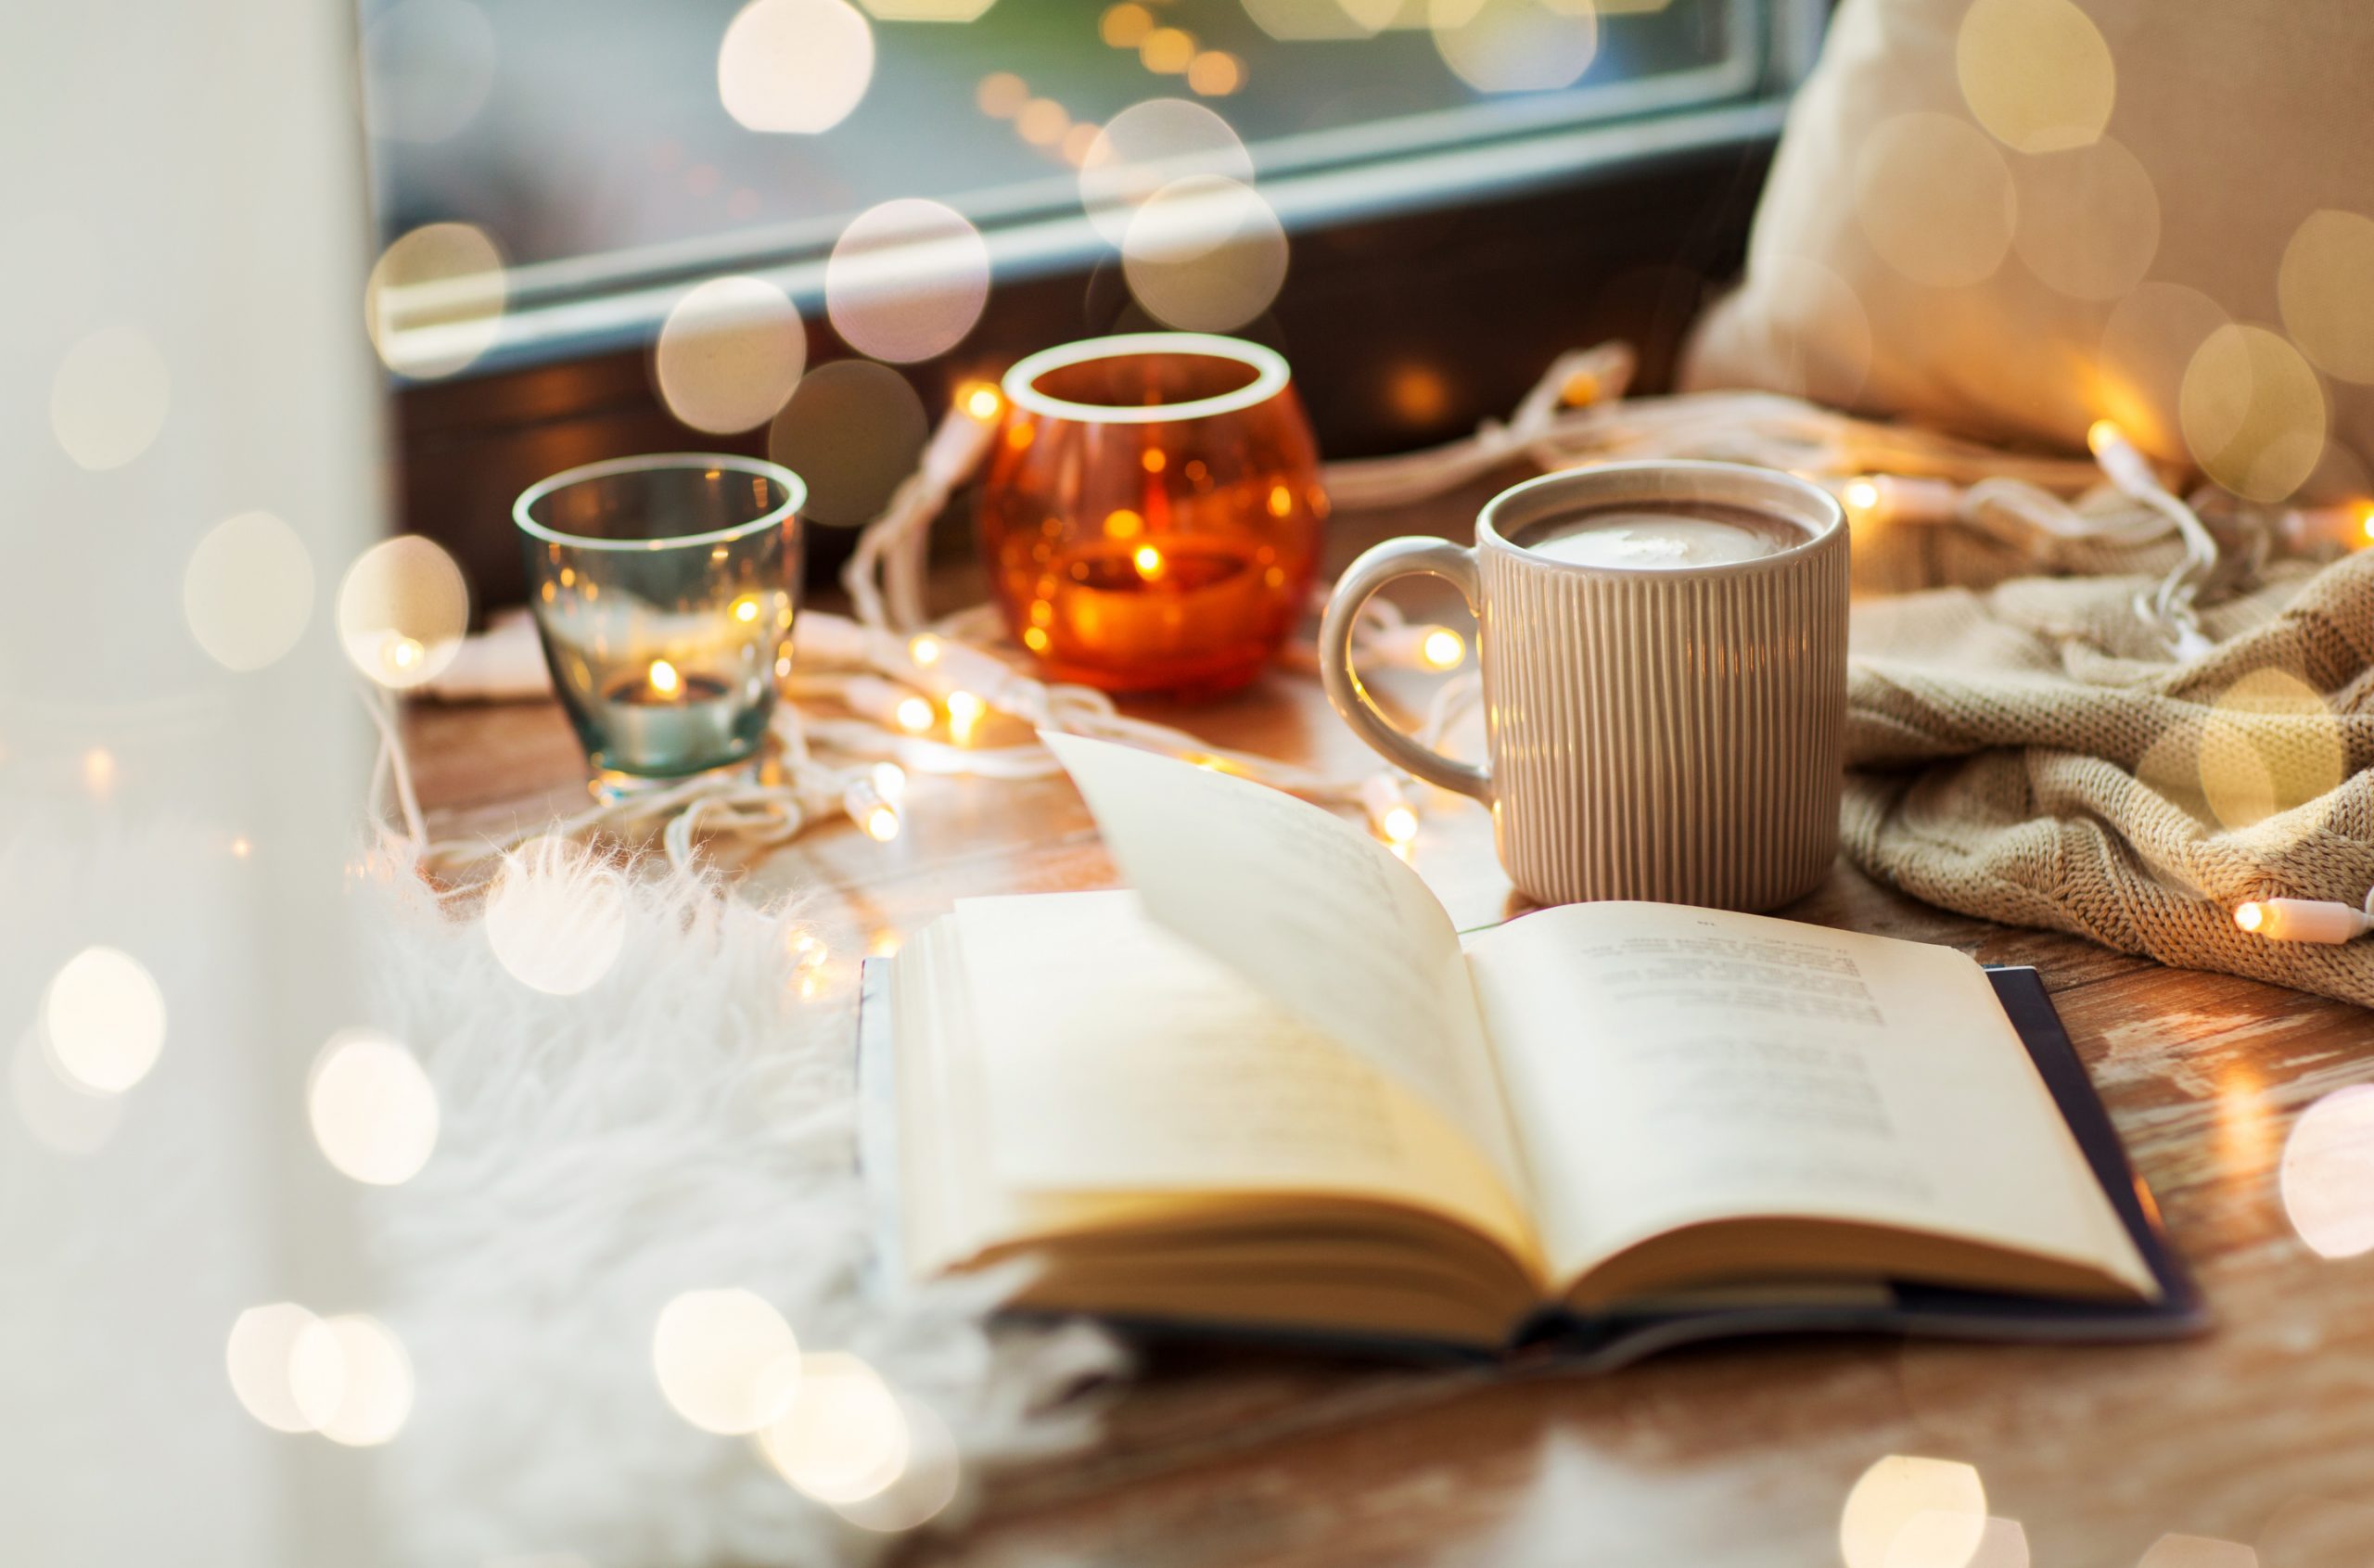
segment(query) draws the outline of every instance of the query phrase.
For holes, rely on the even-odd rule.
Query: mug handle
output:
[[[1438,539],[1412,537],[1385,541],[1359,556],[1337,580],[1324,612],[1318,644],[1322,682],[1332,707],[1359,737],[1391,762],[1421,779],[1490,804],[1494,788],[1487,769],[1450,759],[1418,743],[1386,719],[1362,683],[1349,658],[1352,636],[1360,610],[1372,593],[1391,580],[1417,572],[1444,578],[1460,589],[1472,612],[1478,610],[1479,590],[1474,551]]]

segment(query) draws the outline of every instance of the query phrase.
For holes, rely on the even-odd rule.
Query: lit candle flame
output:
[[[1138,548],[1132,558],[1136,569],[1142,578],[1150,580],[1160,575],[1164,567],[1163,555],[1155,546],[1148,544]]]
[[[649,667],[648,682],[653,692],[663,697],[673,697],[681,692],[682,678],[672,664],[664,659],[655,659]]]

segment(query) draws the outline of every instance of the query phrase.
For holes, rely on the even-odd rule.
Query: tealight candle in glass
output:
[[[980,527],[994,593],[1013,633],[1056,678],[1115,691],[1216,695],[1257,676],[1303,614],[1326,512],[1313,440],[1283,357],[1260,344],[1201,334],[1148,332],[1091,340],[1037,353],[1015,364],[1004,383],[1008,408],[984,478]]]
[[[527,490],[513,513],[522,537],[532,609],[557,692],[594,771],[598,794],[744,763],[755,756],[772,713],[781,675],[788,673],[801,552],[797,516],[806,487],[793,472],[766,461],[731,455],[670,454],[603,462],[562,472]]]

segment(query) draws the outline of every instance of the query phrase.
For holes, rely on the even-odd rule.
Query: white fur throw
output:
[[[685,1423],[664,1400],[653,1366],[653,1325],[663,1305],[685,1290],[740,1286],[777,1307],[808,1351],[853,1351],[904,1397],[929,1406],[952,1434],[966,1488],[938,1523],[960,1517],[980,1470],[1000,1460],[1059,1450],[1092,1434],[1094,1409],[1065,1396],[1118,1365],[1111,1343],[1085,1327],[1027,1331],[984,1324],[1002,1282],[977,1281],[887,1306],[861,1283],[870,1247],[867,1204],[853,1162],[853,961],[827,964],[816,996],[802,998],[791,914],[756,909],[692,876],[643,881],[577,860],[566,907],[591,917],[558,937],[597,954],[621,925],[616,958],[588,988],[566,997],[531,990],[497,959],[477,904],[448,911],[410,874],[392,875],[373,963],[376,1019],[417,1052],[436,1086],[442,1121],[434,1157],[409,1183],[363,1192],[360,1216],[389,1323],[408,1348],[418,1388],[409,1423],[383,1454],[393,1561],[447,1568],[521,1560],[616,1568],[705,1564],[804,1565],[864,1561],[884,1542],[786,1485],[747,1438],[708,1435]]]

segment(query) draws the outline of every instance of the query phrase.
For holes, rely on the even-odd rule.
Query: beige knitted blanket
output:
[[[2244,900],[2273,895],[2363,901],[2374,875],[2374,551],[2323,568],[2276,567],[2257,590],[2204,612],[2214,652],[2185,667],[2171,667],[2130,606],[2145,578],[2032,579],[1863,601],[1854,608],[1844,845],[1867,873],[1920,899],[1990,920],[2067,931],[2173,965],[2225,971],[2374,1006],[2374,935],[2341,947],[2273,942],[2236,928],[2231,911]]]

